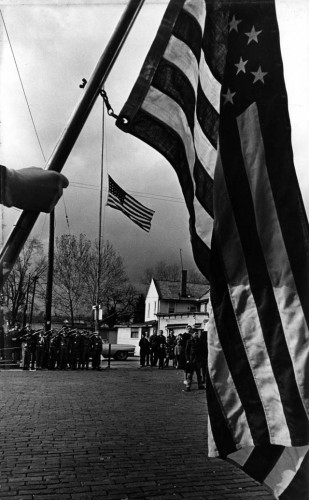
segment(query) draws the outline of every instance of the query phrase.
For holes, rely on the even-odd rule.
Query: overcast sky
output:
[[[0,79],[1,141],[0,162],[12,168],[34,165],[43,167],[54,147],[83,91],[79,88],[82,78],[88,79],[94,68],[125,8],[126,2],[119,0],[92,2],[29,2],[25,5],[18,1],[4,2],[0,0],[1,9],[8,34],[0,17]],[[163,157],[137,139],[117,129],[112,118],[105,117],[104,187],[104,203],[106,199],[107,172],[127,191],[155,212],[150,233],[146,233],[118,211],[105,206],[103,221],[103,238],[109,240],[123,257],[130,277],[135,279],[143,268],[159,260],[180,263],[180,248],[185,268],[193,267],[188,228],[188,216],[175,173]],[[276,0],[293,137],[295,164],[306,208],[309,213],[309,39],[308,35],[309,17],[309,0]],[[71,184],[56,209],[56,235],[67,233],[76,234],[83,233],[92,240],[98,237],[98,219],[102,127],[102,102],[99,98],[63,170]],[[120,111],[135,81],[167,5],[166,0],[146,1],[105,85],[110,102],[116,113]],[[41,214],[31,235],[46,241],[48,236],[48,217]],[[20,212],[15,209],[4,209],[5,235],[10,231]],[[40,147],[21,86],[19,72],[43,152]],[[13,49],[18,71],[11,51],[8,36]]]

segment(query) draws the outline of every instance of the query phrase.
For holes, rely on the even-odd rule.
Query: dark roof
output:
[[[186,297],[180,297],[180,293],[181,287],[180,281],[158,280],[154,279],[154,282],[161,300],[178,300]],[[186,298],[194,299],[198,299],[205,295],[209,290],[209,285],[192,283],[188,282],[186,286],[187,296]]]

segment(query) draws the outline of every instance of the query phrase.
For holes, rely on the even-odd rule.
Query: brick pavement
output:
[[[137,369],[138,363],[135,359],[120,363],[112,362],[112,369],[99,372],[63,371],[0,371],[0,500],[139,500],[217,500],[221,499],[272,500],[272,496],[267,490],[250,479],[237,468],[218,459],[208,459],[206,450],[207,435],[205,395],[194,383],[190,393],[183,392],[183,374],[177,370]]]

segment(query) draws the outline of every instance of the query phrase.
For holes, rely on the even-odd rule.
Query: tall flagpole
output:
[[[113,34],[95,68],[85,88],[85,90],[70,118],[46,166],[46,169],[61,172],[64,165],[84,125],[95,102],[114,64],[125,41],[145,0],[130,0]],[[3,248],[0,254],[0,289],[1,289],[11,270],[40,213],[34,212],[24,211],[21,215]]]
[[[45,331],[49,331],[51,329],[52,303],[53,280],[54,258],[55,221],[55,212],[53,209],[50,215],[49,226],[49,237],[48,260],[48,264],[47,281],[46,290],[45,313]]]
[[[101,268],[101,256],[102,224],[103,202],[103,178],[104,156],[104,144],[105,122],[104,106],[104,102],[102,99],[102,134],[101,157],[101,167],[100,190],[100,195],[99,218],[99,230],[98,253],[97,280],[96,288],[95,321],[95,331],[98,332],[99,330],[99,312],[100,290]]]

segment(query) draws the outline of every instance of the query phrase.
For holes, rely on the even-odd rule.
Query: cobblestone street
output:
[[[183,372],[171,369],[163,370],[152,368],[138,369],[138,359],[132,359],[121,363],[111,362],[111,368],[100,371],[1,371],[1,402],[0,406],[1,424],[0,500],[70,500],[104,500],[172,500],[183,499],[191,500],[273,499],[272,495],[264,487],[257,484],[235,467],[221,460],[207,458],[207,421],[205,396],[204,391],[197,391],[197,383],[193,385],[190,393],[183,392]]]

